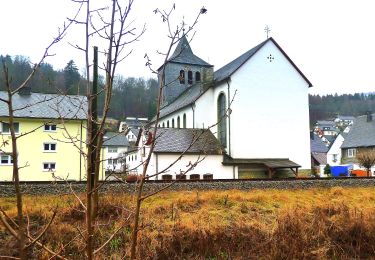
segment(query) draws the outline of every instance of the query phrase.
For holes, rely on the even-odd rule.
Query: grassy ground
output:
[[[375,188],[346,188],[336,187],[331,189],[246,191],[231,190],[227,191],[206,191],[164,192],[145,201],[142,211],[142,227],[139,240],[139,259],[293,259],[336,259],[371,258],[375,256]],[[78,231],[84,232],[84,215],[79,204],[73,196],[25,197],[25,203],[30,222],[30,231],[34,232],[47,222],[53,208],[58,207],[58,215],[50,229],[43,238],[43,242],[56,251],[63,245],[68,244],[61,253],[71,259],[83,259],[84,245]],[[98,256],[98,259],[117,259],[129,253],[131,224],[123,221],[129,216],[134,204],[134,198],[127,195],[105,195],[101,201],[96,238],[97,247],[107,239],[110,233],[124,223],[124,228]],[[0,255],[16,255],[15,246],[17,242],[5,232],[4,228],[0,224]],[[9,215],[16,216],[14,198],[0,198],[0,204]],[[48,259],[48,255],[36,248],[30,251],[30,258]]]

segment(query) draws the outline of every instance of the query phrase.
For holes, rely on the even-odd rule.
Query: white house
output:
[[[342,159],[341,147],[344,141],[347,134],[343,133],[339,133],[329,149],[327,153],[327,162],[330,166],[334,166],[341,165],[341,157]]]
[[[107,132],[104,136],[102,152],[102,156],[103,164],[102,162],[103,171],[101,172],[112,171],[119,172],[124,170],[126,153],[129,147],[129,143],[126,137],[123,133],[111,132]]]
[[[160,112],[158,127],[203,129],[209,127],[223,147],[225,155],[220,163],[232,167],[231,178],[236,178],[240,175],[260,170],[267,174],[271,175],[281,169],[291,169],[296,173],[298,168],[311,169],[310,153],[308,90],[312,85],[272,37],[251,49],[218,70],[214,72],[213,66],[194,55],[186,38],[183,37],[165,66],[165,86],[163,94],[163,106]],[[288,138],[289,132],[293,132],[293,138]]]

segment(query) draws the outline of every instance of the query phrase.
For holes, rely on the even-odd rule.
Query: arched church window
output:
[[[195,78],[196,82],[200,82],[201,81],[201,77],[200,72],[196,72],[195,74]]]
[[[162,125],[163,129],[165,127],[165,123],[163,121]]]
[[[169,119],[167,122],[167,128],[169,128]]]
[[[221,93],[218,98],[217,107],[218,127],[218,138],[220,142],[223,147],[226,147],[227,139],[227,128],[226,121],[227,123],[226,116],[226,99],[224,93]]]
[[[180,84],[185,84],[185,71],[184,70],[180,70],[179,78]]]
[[[192,71],[188,71],[188,84],[192,84],[193,82],[193,75]]]
[[[174,128],[175,124],[175,120],[173,118],[172,120],[172,128]]]
[[[183,128],[186,128],[187,126],[186,114],[184,112],[183,117]]]
[[[178,116],[177,119],[177,128],[180,128],[180,116]]]

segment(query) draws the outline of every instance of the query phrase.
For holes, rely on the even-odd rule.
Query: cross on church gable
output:
[[[271,54],[266,58],[270,61],[268,62],[272,62],[274,60],[274,56],[273,58],[272,54]]]

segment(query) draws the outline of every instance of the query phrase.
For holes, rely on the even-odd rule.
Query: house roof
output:
[[[309,87],[313,87],[311,83],[304,75],[287,55],[276,42],[276,41],[271,37],[243,54],[218,70],[214,72],[214,83],[211,87],[217,85],[228,78],[232,75],[262,47],[269,41],[272,41],[283,54],[309,85]],[[164,117],[195,102],[208,88],[203,89],[200,84],[196,84],[189,88],[178,96],[175,100],[168,104],[160,110],[160,118]],[[187,49],[188,49],[187,54],[191,51],[190,45]],[[182,39],[179,44],[183,45]],[[176,52],[171,56],[174,57],[174,56]],[[155,117],[151,120],[154,121]]]
[[[335,127],[336,125],[337,124],[333,121],[324,120],[320,120],[316,122],[316,125],[319,126],[326,126]]]
[[[205,61],[195,55],[194,54],[186,37],[187,36],[183,36],[180,40],[174,52],[168,60],[170,62],[178,63],[195,65],[212,67],[212,65],[211,65]]]
[[[342,148],[368,147],[375,146],[375,124],[374,117],[375,119],[375,114],[371,114],[373,119],[369,122],[367,122],[367,117],[366,115],[357,117],[354,121],[353,125],[350,130],[345,139],[341,147]]]
[[[206,129],[197,129],[175,128],[158,128],[156,136],[154,152],[157,153],[181,153],[186,151],[186,153],[205,154],[222,154],[223,152],[221,146],[219,142],[215,137],[210,130]]]
[[[126,118],[125,120],[125,124],[130,128],[138,128],[147,124],[148,122],[149,121],[145,118]]]
[[[71,95],[45,94],[39,93],[31,93],[28,95],[15,94],[12,99],[14,111],[14,116],[17,118],[37,118],[56,119],[60,118],[69,119],[81,119],[79,120],[87,119],[87,101],[85,96]],[[0,117],[8,117],[9,115],[7,106],[5,102],[0,101]],[[3,91],[0,91],[0,99],[8,100],[7,92]]]
[[[322,165],[326,165],[327,163],[327,155],[326,153],[322,153],[315,152],[311,153],[311,155],[316,162],[318,162],[318,164]]]
[[[327,153],[329,149],[323,142],[319,136],[315,133],[313,133],[313,138],[310,138],[310,148],[311,152],[326,153]]]
[[[129,144],[128,140],[124,134],[116,132],[107,132],[104,136],[103,146],[120,146],[125,147],[129,146]]]
[[[224,158],[223,165],[243,165],[260,164],[272,169],[293,168],[297,168],[301,167],[300,165],[292,161],[287,158],[268,158],[248,159],[240,159],[232,158],[226,155]]]

